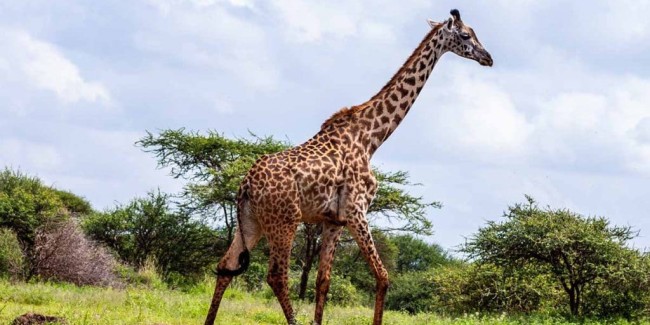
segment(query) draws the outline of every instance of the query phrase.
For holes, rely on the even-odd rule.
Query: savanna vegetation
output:
[[[98,212],[78,194],[51,187],[22,171],[5,168],[0,174],[0,322],[5,323],[27,311],[64,316],[71,324],[193,324],[202,322],[210,299],[215,264],[227,248],[236,228],[235,197],[240,179],[255,160],[262,155],[283,150],[291,144],[268,137],[228,138],[216,132],[202,134],[181,129],[149,133],[136,143],[172,175],[187,182],[181,193],[163,193],[157,190]],[[385,321],[389,324],[497,324],[587,322],[643,322],[650,316],[650,255],[628,245],[637,234],[632,227],[612,225],[605,217],[587,217],[573,211],[539,206],[531,196],[506,208],[501,220],[487,222],[474,234],[469,234],[465,244],[452,252],[422,239],[434,232],[429,213],[442,204],[410,194],[407,189],[418,185],[406,172],[375,169],[380,189],[369,210],[374,240],[391,277]],[[369,323],[375,282],[354,241],[344,235],[338,247],[329,295],[328,324],[350,324]],[[285,320],[265,280],[268,249],[263,239],[253,252],[250,268],[230,287],[218,320],[224,324],[282,324]],[[291,289],[300,322],[307,323],[312,318],[315,274],[320,248],[320,226],[303,225],[292,249]]]

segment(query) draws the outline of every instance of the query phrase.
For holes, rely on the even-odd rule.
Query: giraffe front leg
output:
[[[389,284],[388,274],[382,262],[375,246],[369,229],[367,220],[364,213],[358,211],[348,224],[348,228],[358,245],[376,279],[376,295],[373,325],[381,325],[382,321],[385,298]]]
[[[321,237],[322,244],[321,244],[319,265],[318,274],[316,280],[316,301],[314,324],[318,325],[322,324],[323,311],[325,304],[327,295],[330,285],[330,278],[331,266],[336,248],[343,228],[340,226],[329,223],[324,223]]]

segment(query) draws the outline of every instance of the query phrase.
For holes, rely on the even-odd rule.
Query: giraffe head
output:
[[[447,20],[441,23],[428,20],[429,24],[432,28],[440,27],[444,40],[449,51],[453,52],[462,57],[474,60],[484,66],[492,66],[493,62],[490,54],[483,46],[478,39],[474,31],[470,26],[465,24],[461,19],[459,11],[456,8],[450,11],[451,17]]]

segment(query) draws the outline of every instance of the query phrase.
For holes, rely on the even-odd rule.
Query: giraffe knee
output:
[[[390,285],[390,281],[387,272],[383,272],[379,273],[379,275],[377,278],[377,283],[376,283],[378,292],[382,292],[385,293],[388,289]]]
[[[280,281],[280,278],[278,274],[276,274],[269,272],[267,275],[266,281],[272,288],[276,286]]]
[[[317,291],[319,292],[323,290],[328,290],[330,285],[331,279],[329,275],[327,276],[323,275],[317,277],[316,284]]]
[[[277,288],[279,288],[283,286],[288,281],[286,276],[285,273],[281,272],[277,267],[273,267],[269,272],[266,279],[268,284],[273,288],[279,287]]]

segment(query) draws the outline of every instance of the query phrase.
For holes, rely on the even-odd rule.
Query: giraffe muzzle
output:
[[[492,67],[493,63],[493,60],[491,56],[488,51],[482,50],[475,50],[474,56],[475,54],[476,60],[480,65],[485,66]]]

